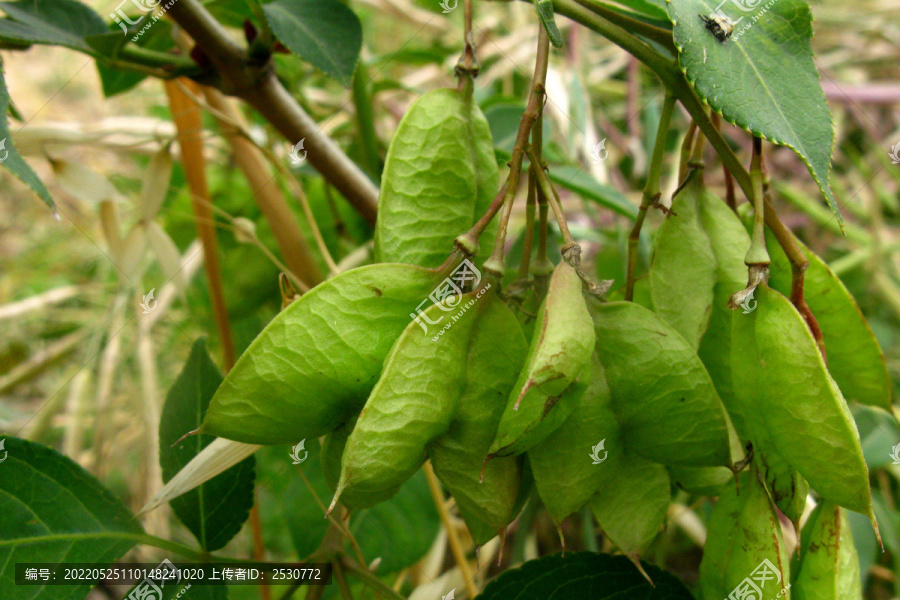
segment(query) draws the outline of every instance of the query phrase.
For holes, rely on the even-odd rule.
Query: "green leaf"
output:
[[[637,208],[620,192],[611,186],[600,183],[587,172],[582,169],[570,166],[552,166],[549,171],[549,178],[555,184],[578,194],[582,197],[597,203],[623,216],[633,219],[637,216]]]
[[[622,435],[630,450],[651,460],[668,465],[703,466],[729,466],[731,457],[727,414],[709,376],[693,349],[681,335],[654,313],[632,302],[610,302],[597,306],[593,311],[598,343],[596,349],[605,369]]]
[[[790,147],[803,159],[839,221],[843,222],[829,183],[829,176],[833,139],[831,116],[820,84],[811,48],[811,13],[806,0],[778,0],[743,11],[735,1],[720,9],[735,25],[730,38],[723,42],[716,38],[701,18],[713,14],[724,4],[716,0],[670,0],[668,8],[681,68],[699,97],[731,123],[776,144]]]
[[[163,480],[167,482],[195,457],[205,447],[214,440],[214,436],[199,434],[188,437],[174,447],[175,442],[186,433],[199,427],[215,392],[222,380],[221,374],[208,356],[205,340],[201,338],[195,342],[184,368],[170,389],[161,416],[159,428],[160,458]],[[204,550],[210,552],[224,547],[240,530],[253,504],[254,472],[255,459],[251,456],[190,491],[170,501],[175,513],[196,538]]]
[[[384,574],[395,572],[414,564],[423,558],[434,542],[440,527],[440,519],[433,501],[424,473],[420,471],[407,481],[393,498],[370,509],[359,511],[350,518],[350,529],[358,541],[363,555],[367,560],[382,559],[375,573]]]
[[[626,557],[586,552],[551,555],[527,562],[518,568],[508,570],[489,583],[476,600],[585,600],[618,600],[623,597],[632,600],[694,600],[693,596],[674,575],[647,563],[640,563],[653,582],[652,586]]]
[[[322,447],[318,440],[313,438],[306,441],[305,447],[308,453],[308,459],[296,467],[306,476],[302,478],[292,471],[290,473],[291,480],[281,496],[280,500],[282,513],[295,549],[300,559],[304,559],[317,550],[323,541],[330,522],[324,518],[324,511],[311,492],[314,492],[320,502],[326,502],[333,492],[326,482],[321,464],[322,458]],[[282,458],[286,461],[290,459],[285,452]]]
[[[55,208],[55,204],[45,186],[36,174],[17,151],[13,143],[9,126],[7,115],[10,99],[1,65],[0,66],[0,163],[12,173],[31,188],[50,208]],[[2,31],[2,25],[4,21],[0,20],[0,31]]]
[[[828,369],[846,399],[891,411],[891,382],[884,355],[879,344],[855,300],[841,281],[821,258],[795,238],[796,243],[808,259],[809,265],[804,277],[804,297],[821,329],[826,348]],[[767,246],[771,260],[769,285],[787,296],[791,290],[791,267],[786,255],[772,234],[767,230]]]
[[[362,28],[358,18],[352,10],[337,0],[275,0],[274,2],[263,4],[262,8],[269,25],[276,36],[285,46],[328,75],[336,79],[346,87],[350,86],[362,43]]]
[[[554,10],[552,0],[536,0],[534,4],[539,18],[548,35],[550,42],[555,47],[560,49],[563,45],[563,38],[556,24],[554,16]]]
[[[179,598],[193,600],[228,600],[228,585],[202,585],[180,584],[174,585],[172,580],[153,582],[159,587],[161,595],[150,594],[147,600],[178,600]],[[146,592],[141,588],[146,585],[143,581],[134,586],[124,595],[125,600],[133,598],[142,598]],[[137,595],[131,596],[132,591],[142,589]],[[173,563],[177,568],[179,563]]]
[[[72,0],[26,0],[17,2],[0,2],[0,9],[8,15],[9,19],[0,19],[0,40],[13,40],[30,43],[63,46],[90,54],[95,53],[85,40],[85,37],[108,32],[107,25],[100,16],[85,4]]]
[[[661,20],[668,23],[668,16],[666,4],[666,0],[616,0],[618,4],[625,6],[638,13],[655,20]]]
[[[438,273],[407,265],[386,264],[362,267],[345,272],[319,285],[277,315],[252,343],[226,377],[213,399],[202,426],[202,432],[252,444],[295,444],[301,439],[318,438],[350,419],[361,410],[381,371],[384,359],[396,339],[409,323],[417,305],[425,301],[443,276]]]
[[[90,586],[58,586],[36,587],[14,585],[15,564],[25,562],[74,562],[104,564],[117,560],[135,544],[134,537],[143,533],[141,526],[129,511],[95,478],[76,463],[52,449],[23,439],[10,437],[5,439],[6,458],[0,468],[0,584],[4,600],[24,600],[38,597],[42,600],[60,600],[86,596]]]
[[[102,60],[98,60],[97,67],[100,77],[104,96],[108,98],[132,89],[148,76],[144,74],[119,68],[105,66]],[[159,20],[137,40],[136,45],[142,48],[160,51],[168,51],[174,47],[172,35],[172,23],[166,20]],[[100,48],[99,44],[107,41],[114,42],[113,35],[122,43],[131,43],[127,36],[123,36],[120,28],[116,27],[114,31],[104,35],[87,38],[86,41],[105,56],[116,57],[110,54],[110,50],[115,51],[115,47]],[[141,31],[141,26],[134,26],[137,31]]]

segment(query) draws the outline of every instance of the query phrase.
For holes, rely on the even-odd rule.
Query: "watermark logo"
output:
[[[748,314],[754,310],[757,306],[757,301],[753,297],[756,289],[750,291],[750,292],[739,305],[742,309],[743,314]]]
[[[157,306],[157,302],[154,298],[155,287],[149,293],[143,296],[143,299],[140,305],[143,309],[143,314],[148,314],[154,310]]]
[[[898,445],[893,446],[890,456],[892,459],[892,464],[896,465],[900,464],[900,443],[896,444]],[[2,442],[0,442],[0,448],[2,448]]]
[[[608,456],[608,451],[606,451],[604,447],[605,443],[605,438],[596,445],[592,447],[592,451],[589,456],[590,456],[592,460],[594,465],[600,464],[606,460]],[[603,451],[602,459],[599,455],[600,451]]]
[[[442,600],[455,600],[455,588],[454,588],[446,595],[442,596]]]
[[[427,302],[438,305],[444,312],[452,312],[459,306],[466,286],[470,281],[473,288],[481,282],[481,273],[470,260],[465,259],[455,270],[436,287],[430,295],[417,306],[414,313],[410,313],[410,318],[420,325],[427,335],[429,329],[425,323],[436,325],[442,321],[443,316],[434,321],[424,313],[428,307],[422,308]]]
[[[0,458],[0,463],[4,462],[7,458],[8,457],[8,453],[5,449],[5,443],[6,439],[2,439],[4,440],[0,440],[0,451],[2,451],[2,458]]]
[[[290,455],[292,459],[292,464],[300,464],[306,460],[308,456],[308,451],[305,450],[305,439],[292,447],[292,451]],[[299,455],[302,451],[302,457]]]
[[[456,8],[458,4],[458,0],[454,0],[451,6],[449,0],[441,0],[440,5],[444,14],[452,12]],[[452,598],[448,599],[445,598],[444,600],[452,600]]]
[[[741,29],[734,34],[733,39],[737,40],[753,26],[774,4],[778,0],[769,0],[761,6],[764,0],[724,0],[716,7],[715,12],[707,17],[700,15],[707,28],[721,43],[728,40],[736,26],[748,16],[751,22],[745,23]],[[727,14],[722,8],[729,3],[733,4],[739,12],[730,9],[731,14]],[[736,16],[740,13],[744,15]]]
[[[8,157],[8,150],[6,150],[5,146],[7,139],[8,138],[3,138],[0,142],[0,150],[2,150],[2,155],[0,155],[0,163],[4,162]]]
[[[172,563],[168,559],[164,559],[158,566],[154,568],[143,581],[133,588],[125,600],[162,600],[164,597],[163,589],[166,585],[168,581],[178,579],[174,583],[175,587],[180,584],[182,577],[179,569]],[[179,597],[190,587],[189,583],[175,598]]]
[[[289,155],[292,164],[298,165],[304,162],[307,156],[307,152],[304,148],[305,137],[293,146],[291,151]],[[302,157],[299,153],[300,150],[303,150]]]
[[[123,30],[123,34],[128,35],[128,28],[140,23],[143,16],[152,14],[158,7],[158,11],[150,17],[140,30],[131,38],[131,42],[135,42],[158,21],[177,0],[169,0],[166,4],[161,6],[162,0],[124,0],[118,6],[114,12],[109,15]],[[133,19],[127,15],[123,7],[130,2],[144,15]]]
[[[764,559],[751,574],[751,575],[743,580],[729,595],[725,600],[762,600],[763,596],[763,591],[767,586],[768,582],[772,581],[774,586],[782,583],[782,574],[768,559]],[[790,582],[782,585],[778,594],[774,598],[781,598],[791,586]]]
[[[605,146],[607,138],[606,137],[594,146],[590,153],[591,158],[593,163],[597,164],[601,163],[607,159],[608,155],[608,151]]]
[[[900,140],[891,148],[889,155],[892,160],[892,164],[900,164]],[[0,142],[0,149],[4,148],[3,147],[3,142]],[[3,159],[0,159],[1,163]]]

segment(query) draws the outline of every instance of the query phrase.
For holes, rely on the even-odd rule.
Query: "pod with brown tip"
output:
[[[794,600],[856,600],[862,598],[862,591],[859,560],[846,515],[841,507],[826,501],[820,504],[810,516],[801,534],[802,541],[799,572],[792,590]]]
[[[790,599],[790,583],[789,561],[778,516],[757,471],[754,469],[739,476],[739,486],[725,486],[712,512],[707,528],[707,537],[700,566],[700,582],[704,600],[721,600],[725,598],[741,597],[736,591],[756,590],[757,597]]]
[[[530,449],[528,455],[539,496],[554,522],[558,525],[569,515],[583,508],[600,488],[611,484],[610,475],[622,452],[623,447],[618,435],[618,426],[612,409],[609,389],[603,369],[595,352],[592,358],[591,367],[593,371],[591,381],[586,391],[576,403],[572,412],[564,423],[544,440]]]
[[[504,456],[523,453],[545,438],[564,421],[589,383],[590,373],[589,364],[596,337],[583,294],[581,280],[576,271],[565,262],[561,262],[554,271],[547,295],[541,305],[525,364],[521,371],[499,425],[497,437],[491,447],[490,456]]]

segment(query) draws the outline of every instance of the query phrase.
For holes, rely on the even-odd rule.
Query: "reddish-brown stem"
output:
[[[725,201],[727,206],[736,212],[736,204],[735,185],[734,178],[726,163],[723,161],[722,167],[726,191]],[[712,110],[711,116],[712,124],[717,130],[721,130],[721,118],[719,114]]]
[[[795,241],[792,233],[781,221],[770,203],[770,199],[767,196],[765,206],[765,223],[787,256],[791,266],[792,279],[790,300],[798,311],[804,318],[819,348],[823,358],[827,360],[826,349],[822,333],[817,321],[804,298],[804,288],[805,272],[809,265],[808,259]]]

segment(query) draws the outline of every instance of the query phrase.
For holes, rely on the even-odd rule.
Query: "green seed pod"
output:
[[[772,447],[791,467],[797,470],[822,497],[850,509],[870,516],[874,521],[868,475],[856,426],[838,387],[828,373],[821,355],[806,323],[787,298],[763,284],[756,289],[758,306],[747,315],[735,310],[732,323],[732,360],[735,391],[746,410],[755,412],[746,419],[758,422],[768,434]]]
[[[799,525],[800,519],[806,507],[806,501],[809,491],[809,485],[805,478],[796,470],[792,468],[777,452],[772,450],[766,451],[761,449],[755,452],[754,458],[775,504],[794,524],[795,531],[799,532]]]
[[[398,487],[413,475],[425,461],[428,447],[447,432],[457,410],[461,392],[466,381],[466,361],[472,328],[477,318],[478,310],[467,310],[461,314],[457,313],[447,320],[441,337],[424,334],[418,323],[411,322],[397,340],[385,360],[381,376],[368,399],[347,442],[343,453],[341,475],[334,501],[346,491],[364,498],[366,494],[375,494]],[[448,299],[424,311],[423,319],[431,324],[444,316]],[[481,292],[462,295],[457,305],[463,311]]]
[[[595,334],[583,294],[581,281],[576,271],[565,262],[561,262],[554,271],[546,298],[541,305],[527,358],[500,422],[497,437],[491,448],[491,456],[504,456],[523,453],[542,440],[564,421],[589,383],[590,374],[589,363],[595,340]]]
[[[860,574],[860,564],[851,533],[848,520],[842,509],[835,504],[825,501],[820,504],[811,515],[802,533],[803,540],[800,561],[799,572],[792,590],[794,600],[854,600],[863,598]]]
[[[677,487],[693,495],[700,496],[717,496],[725,485],[733,484],[734,476],[731,470],[725,467],[705,467],[695,468],[679,466],[667,468],[671,482]]]
[[[734,292],[744,288],[747,282],[747,268],[743,260],[751,241],[740,220],[726,204],[707,190],[700,195],[700,219],[703,228],[708,237],[716,263],[716,280],[714,291],[712,312],[708,328],[701,341],[698,353],[731,417],[740,438],[746,440],[749,436],[743,418],[743,413],[733,391],[733,378],[731,366],[731,328],[732,310],[728,308],[728,302]]]
[[[317,286],[278,314],[252,343],[225,378],[212,400],[201,427],[201,432],[251,444],[292,444],[301,439],[320,437],[337,427],[360,411],[380,372],[386,355],[394,341],[410,323],[410,314],[447,274],[406,265],[389,264],[367,266],[347,271]]]
[[[623,448],[611,448],[608,462],[597,466],[607,469],[604,483],[590,501],[591,510],[605,535],[641,570],[639,558],[663,527],[670,498],[670,481],[664,466],[647,460]]]
[[[487,121],[477,105],[454,89],[438,89],[426,93],[411,106],[401,121],[389,148],[383,173],[375,235],[375,257],[379,262],[400,262],[432,267],[440,266],[453,248],[454,238],[467,231],[488,209],[498,188],[498,172],[492,139]],[[491,250],[488,242],[479,254],[486,257]],[[482,237],[483,241],[494,240],[489,229]]]
[[[478,318],[473,326],[465,369],[466,378],[456,414],[446,435],[436,441],[429,452],[435,473],[454,498],[476,544],[485,543],[506,527],[513,517],[522,477],[522,461],[517,458],[499,458],[486,464],[481,482],[483,461],[493,440],[510,391],[514,385],[527,352],[527,343],[514,315],[492,292],[478,300]]]
[[[497,433],[487,458],[491,459],[497,456],[508,456],[522,454],[538,444],[562,425],[573,411],[578,401],[588,388],[593,375],[589,365],[586,365],[576,380],[558,396],[548,396],[535,389],[526,393],[519,409],[514,409],[512,398],[520,397],[521,377],[501,418]]]
[[[781,526],[770,498],[755,469],[750,472],[743,472],[739,478],[739,494],[735,486],[725,486],[712,512],[707,528],[707,538],[700,567],[700,582],[704,600],[745,597],[790,599],[789,590],[790,580],[788,555],[783,542]],[[740,595],[737,591],[745,593],[751,590],[755,592],[755,596]]]
[[[609,302],[597,306],[593,312],[598,343],[596,349],[605,370],[622,436],[630,450],[651,460],[669,465],[700,466],[729,466],[732,461],[730,422],[708,374],[694,351],[685,339],[657,315],[632,302]]]
[[[564,423],[544,440],[530,449],[528,455],[538,492],[551,517],[558,525],[567,516],[581,509],[601,487],[610,485],[609,475],[612,471],[607,461],[617,462],[616,453],[621,456],[622,445],[618,437],[618,426],[612,409],[609,389],[603,369],[595,352],[591,359],[592,379],[586,391],[576,403],[572,413]]]
[[[822,259],[795,238],[795,242],[804,253],[809,262],[809,266],[804,275],[804,299],[818,322],[824,340],[828,361],[828,369],[846,399],[891,411],[891,390],[890,377],[883,353],[877,340],[854,299],[839,278]],[[791,292],[791,269],[789,261],[774,236],[767,229],[767,244],[771,258],[769,286],[787,295]]]
[[[674,198],[672,204],[673,213],[668,215],[656,234],[648,276],[652,300],[655,311],[683,336],[694,349],[698,348],[701,339],[708,326],[712,309],[716,272],[716,263],[709,239],[701,224],[699,200],[705,191],[701,171],[694,170]]]
[[[325,481],[333,492],[337,489],[340,477],[342,456],[347,440],[357,421],[357,415],[325,436],[322,441],[321,464]],[[353,509],[361,508],[387,500],[394,496],[399,491],[400,485],[380,492],[372,493],[361,493],[346,489],[341,496],[341,503],[348,508]]]

